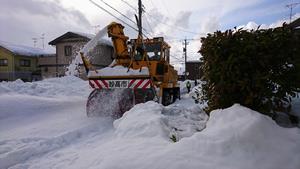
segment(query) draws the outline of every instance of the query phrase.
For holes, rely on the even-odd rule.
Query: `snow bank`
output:
[[[228,109],[211,111],[211,116],[207,124],[206,129],[201,132],[195,134],[191,137],[183,139],[172,147],[171,147],[162,155],[167,156],[173,154],[177,154],[174,157],[170,156],[172,163],[167,167],[172,168],[178,168],[175,166],[181,166],[185,165],[185,168],[209,168],[238,169],[242,168],[246,169],[259,168],[270,169],[277,168],[294,169],[299,168],[300,164],[299,158],[300,154],[299,139],[300,141],[300,131],[298,128],[288,129],[280,127],[270,118],[249,109],[236,104]],[[183,157],[192,162],[184,164],[184,160],[176,161],[176,157]]]
[[[201,128],[201,132],[193,132],[189,137],[183,137],[178,142],[174,143],[169,139],[168,135],[173,124],[179,129],[184,128],[191,128],[196,131],[195,126],[186,127],[186,122],[179,122],[185,118],[192,120],[194,117],[198,121],[205,120],[206,116],[202,115],[200,110],[191,104],[184,104],[180,107],[180,102],[176,102],[177,106],[172,105],[167,107],[161,105],[154,102],[146,102],[148,103],[139,104],[129,111],[125,113],[123,117],[115,121],[113,129],[106,125],[93,123],[93,125],[76,130],[67,132],[57,137],[45,138],[36,137],[17,140],[2,140],[0,143],[0,166],[4,168],[6,167],[17,168],[80,168],[103,169],[108,168],[121,169],[125,168],[142,169],[154,168],[159,169],[171,168],[178,169],[186,168],[191,169],[196,169],[200,168],[207,169],[219,168],[226,169],[250,169],[254,168],[269,169],[279,168],[290,169],[298,169],[300,165],[300,149],[299,145],[300,135],[300,130],[297,128],[290,129],[279,127],[273,120],[268,117],[237,104],[227,109],[213,111],[206,125],[205,129]],[[169,117],[175,116],[182,113],[184,115],[178,115],[176,123]],[[186,107],[192,107],[189,111],[184,111]],[[201,114],[195,117],[193,112],[197,112]],[[170,120],[166,123],[165,119]],[[183,124],[178,126],[178,123]]]
[[[111,119],[107,119],[106,123],[104,118],[101,126],[99,125],[99,121],[96,123],[92,123],[81,128],[70,131],[58,136],[49,138],[41,138],[37,137],[33,138],[23,138],[19,140],[8,140],[0,141],[0,168],[7,168],[11,166],[15,165],[19,163],[22,163],[27,160],[34,156],[39,156],[40,154],[44,154],[54,150],[62,148],[72,143],[77,142],[92,134],[96,132],[99,133],[109,129],[109,123]],[[5,144],[5,147],[1,146]]]
[[[84,112],[85,98],[73,101],[77,98],[85,96],[89,93],[88,83],[76,77],[63,77],[44,80],[39,82],[25,83],[20,80],[13,82],[0,82],[0,89],[0,124],[0,168],[82,168],[101,169],[112,168],[116,169],[131,168],[146,169],[150,168],[161,169],[169,168],[178,169],[186,168],[191,169],[211,169],[215,168],[230,169],[250,169],[254,168],[265,169],[298,169],[300,165],[300,128],[283,128],[279,126],[269,117],[236,104],[226,109],[212,111],[209,119],[201,109],[201,105],[196,105],[187,93],[180,101],[166,107],[152,101],[136,105],[121,118],[112,123],[95,118],[87,118]],[[175,134],[178,139],[175,144],[170,138],[170,134]],[[68,97],[68,102],[60,96]]]
[[[129,69],[126,67],[120,66],[117,66],[113,67],[108,67],[95,71],[89,71],[88,77],[97,76],[121,76],[138,75],[149,75],[149,69],[146,67],[142,67],[142,69],[132,70],[134,69]]]
[[[160,137],[170,141],[170,137],[171,137],[173,133],[177,140],[185,137],[189,137],[205,128],[206,121],[209,119],[205,112],[201,109],[199,105],[192,104],[187,108],[176,104],[165,107],[153,101],[150,101],[145,103],[139,104],[135,106],[127,112],[119,119],[114,122],[114,126],[116,130],[116,134],[121,137],[141,137],[145,138],[150,137]]]
[[[72,76],[63,76],[65,77],[58,78],[54,78],[46,79],[42,81],[30,82],[23,82],[23,81],[19,79],[15,81],[11,82],[1,82],[0,85],[0,94],[11,93],[26,94],[36,96],[52,97],[63,96],[63,97],[74,96],[87,97],[90,91],[90,89],[87,82],[79,78]]]
[[[91,168],[112,168],[116,169],[131,168],[147,169],[150,168],[163,169],[167,168],[180,169],[184,168],[193,169],[201,168],[206,169],[220,168],[225,169],[251,169],[255,168],[268,169],[280,168],[289,169],[298,169],[300,165],[300,149],[299,145],[300,135],[300,130],[296,128],[290,129],[279,127],[273,120],[268,117],[237,104],[227,109],[213,111],[205,129],[200,132],[195,133],[190,137],[185,137],[173,144],[166,136],[168,126],[163,121],[163,115],[158,112],[163,111],[163,107],[153,102],[138,105],[124,115],[121,119],[114,123],[116,136],[110,139],[106,144],[98,145],[98,147],[92,150],[91,149],[84,153],[93,154],[93,157],[88,158],[90,165],[82,165],[84,158],[73,166],[81,165],[81,167],[88,166]]]
[[[162,115],[159,113],[163,108],[155,103],[150,102],[143,104],[137,105],[134,109],[126,113],[124,117],[115,122],[117,138],[113,138],[110,143],[100,146],[98,150],[102,154],[101,158],[94,158],[93,162],[99,161],[93,168],[112,168],[116,169],[127,168],[133,168],[146,169],[150,168],[163,169],[167,168],[180,169],[184,168],[195,169],[201,168],[206,169],[220,168],[225,169],[251,169],[255,168],[268,169],[280,168],[291,169],[298,169],[300,165],[300,149],[299,145],[300,135],[300,130],[296,128],[290,129],[279,127],[273,120],[268,117],[237,104],[227,109],[213,111],[205,129],[200,132],[195,133],[190,137],[185,137],[174,144],[163,135],[167,132],[168,125],[162,123]],[[104,148],[105,147],[105,153],[101,152]],[[97,152],[92,153],[97,154]]]
[[[176,103],[163,108],[162,113],[164,115],[163,118],[164,123],[166,124],[171,131],[169,137],[175,136],[177,141],[185,137],[189,137],[193,135],[193,134],[202,130],[206,127],[206,125],[208,118],[207,114],[205,113],[199,104],[193,104],[193,102],[186,107],[182,106],[180,103],[176,102]]]
[[[120,137],[132,137],[130,138],[138,137],[142,137],[145,139],[149,137],[157,137],[155,136],[161,137],[168,138],[168,130],[164,124],[162,120],[161,112],[163,108],[163,106],[155,102],[151,101],[150,102],[139,104],[135,106],[129,111],[125,113],[122,117],[114,122],[114,126],[116,130],[115,133]]]
[[[139,140],[138,145],[148,146],[148,148],[138,150],[133,147],[125,148],[127,143],[122,142],[123,145],[118,147],[129,154],[134,151],[137,154],[143,152],[152,156],[146,158],[147,162],[142,160],[139,164],[122,163],[122,167],[111,163],[105,165],[106,167],[123,168],[173,168],[177,169],[184,168],[201,168],[208,169],[213,168],[236,169],[242,168],[247,169],[257,168],[270,169],[276,168],[295,169],[299,168],[300,164],[299,158],[300,154],[299,139],[300,141],[300,130],[297,128],[289,129],[278,126],[272,119],[268,117],[237,104],[229,108],[222,110],[216,110],[211,112],[211,116],[206,125],[206,128],[200,132],[195,133],[190,137],[185,137],[174,144],[170,142],[166,145],[166,137],[161,137],[169,132],[167,124],[162,123],[163,119],[159,112],[164,110],[162,107],[151,102],[139,105],[132,110],[126,113],[123,118],[115,122],[116,132],[118,136],[126,137],[128,143],[134,140]],[[162,147],[160,151],[151,151],[151,146],[148,142],[153,139],[157,140],[159,137]],[[119,161],[124,161],[122,156],[115,154],[113,159]],[[112,160],[104,158],[106,162]],[[138,139],[142,137],[145,141]],[[140,159],[143,157],[135,157]]]

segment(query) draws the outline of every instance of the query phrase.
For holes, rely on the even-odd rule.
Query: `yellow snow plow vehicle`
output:
[[[141,26],[139,26],[139,34],[137,39],[132,39],[128,41],[129,37],[125,36],[123,31],[124,27],[119,23],[112,22],[107,28],[108,37],[112,40],[115,52],[115,59],[111,66],[98,70],[93,70],[87,58],[81,52],[81,57],[85,66],[90,86],[94,89],[90,94],[88,98],[86,110],[88,116],[110,116],[117,119],[136,104],[143,103],[152,100],[158,101],[164,105],[168,105],[172,103],[178,98],[180,98],[180,89],[177,81],[178,77],[177,72],[171,64],[170,66],[170,56],[169,54],[170,46],[165,42],[163,37],[157,37],[150,39],[143,39],[141,31]]]

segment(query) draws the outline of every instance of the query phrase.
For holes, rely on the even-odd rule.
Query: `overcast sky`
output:
[[[146,11],[143,15],[143,24],[150,36],[164,36],[171,45],[172,55],[179,59],[172,59],[173,63],[178,63],[182,56],[182,41],[184,38],[193,39],[198,39],[203,36],[208,32],[212,32],[216,30],[222,30],[231,29],[235,26],[258,25],[264,24],[265,28],[271,25],[278,25],[288,20],[290,10],[285,6],[288,4],[300,2],[300,0],[142,0]],[[73,31],[91,33],[95,33],[95,29],[99,29],[107,25],[112,21],[116,21],[116,19],[95,6],[88,0],[1,0],[0,13],[0,40],[24,45],[33,46],[33,42],[32,38],[39,38],[45,33],[45,44],[66,32]],[[138,0],[93,0],[119,17],[125,19],[104,4],[103,1],[109,4],[133,20]],[[200,40],[190,40],[188,47],[189,60],[199,59],[199,54],[196,53],[200,46]],[[293,7],[293,15],[300,18],[300,5]],[[125,25],[126,33],[132,37],[132,35],[134,39],[137,33]],[[42,41],[40,38],[36,46],[42,47]],[[127,22],[134,26],[128,19]]]

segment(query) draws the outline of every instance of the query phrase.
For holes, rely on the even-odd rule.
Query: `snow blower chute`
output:
[[[87,72],[90,86],[94,89],[88,98],[86,110],[88,116],[110,116],[114,118],[120,118],[122,115],[136,104],[146,102],[150,100],[156,100],[164,105],[168,105],[172,103],[178,98],[180,97],[179,85],[177,81],[178,77],[177,72],[169,62],[169,52],[170,46],[165,42],[163,37],[156,37],[152,39],[143,39],[142,32],[141,22],[139,22],[139,34],[137,39],[132,39],[128,42],[128,37],[124,35],[123,31],[124,27],[118,23],[113,22],[107,26],[108,37],[111,38],[115,52],[115,59],[111,66],[98,70],[93,70],[87,58],[81,52],[81,57]]]

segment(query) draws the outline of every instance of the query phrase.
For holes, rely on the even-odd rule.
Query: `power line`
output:
[[[105,4],[105,5],[109,7],[113,10],[121,15],[130,21],[134,24],[136,24],[136,22],[131,19],[124,14],[119,11],[115,8],[110,5],[103,0],[100,0],[101,2]],[[148,34],[148,31],[146,29],[142,28],[149,36],[151,36],[149,32]],[[146,37],[148,38],[147,35]]]
[[[121,1],[131,8],[135,10],[137,13],[137,9],[132,5],[126,1],[125,0],[121,0]]]
[[[173,58],[177,60],[179,62],[180,62],[184,63],[185,62],[181,59],[177,57],[173,56],[170,57]]]
[[[205,33],[200,33],[194,32],[184,29],[177,27],[173,25],[172,25],[162,22],[154,17],[148,13],[144,12],[147,13],[145,14],[152,18],[158,22],[167,26],[178,30],[186,33],[195,34],[203,34]],[[167,7],[166,6],[164,1],[162,0],[163,6],[164,6],[166,10],[169,14],[170,16],[170,13]],[[155,4],[154,4],[152,0],[149,1],[152,3],[152,4],[154,8],[158,9]]]
[[[191,31],[181,28],[177,27],[173,25],[168,24],[160,21],[161,20],[156,19],[156,17],[154,17],[148,13],[144,12],[147,13],[145,14],[152,18],[158,22],[167,26],[173,29],[176,29],[182,32],[193,34],[202,35],[207,35],[204,33],[199,33]],[[163,6],[164,6],[166,10],[169,14],[170,16],[170,12],[169,12],[168,8],[167,8],[165,3],[164,0],[162,0]],[[158,9],[155,4],[152,0],[150,0],[151,3],[154,8]]]
[[[131,19],[122,13],[118,11],[118,10],[107,3],[103,0],[100,0],[100,1],[115,11],[130,21],[135,24],[137,23],[135,22]]]
[[[153,35],[154,32],[151,25],[150,24],[146,16],[145,15],[145,19]]]
[[[126,22],[116,16],[104,8],[102,7],[98,4],[92,0],[89,0],[89,1],[99,8],[106,12],[107,13],[115,18],[128,26],[138,32],[138,29],[135,28]]]
[[[162,3],[167,12],[170,16],[174,16],[170,14],[170,12],[167,7],[164,1],[165,0],[161,0]]]
[[[193,34],[197,34],[197,35],[201,33],[194,32],[180,28],[173,25],[172,25],[162,22],[154,17],[150,15],[150,14],[145,12],[146,14],[158,22],[167,26],[173,29],[176,29],[182,32]]]
[[[126,22],[116,16],[104,8],[102,7],[98,4],[92,0],[89,0],[90,2],[94,4],[94,5],[107,13],[123,23],[131,28],[136,31],[138,32],[140,31],[136,28],[132,26]],[[146,38],[148,38],[147,35],[143,34]]]
[[[287,8],[290,8],[290,16],[289,14],[290,23],[291,23],[293,12],[293,8],[300,4],[299,2],[295,3],[291,3],[286,5]]]
[[[169,42],[180,42],[184,41],[185,39],[184,39],[177,37],[173,37],[175,38],[167,38],[165,39]],[[186,39],[186,40],[190,41],[198,41],[202,40],[199,38],[192,38],[190,39]]]

